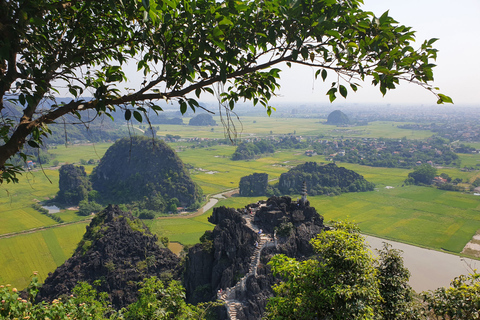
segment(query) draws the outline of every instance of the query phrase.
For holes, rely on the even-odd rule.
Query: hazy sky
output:
[[[441,92],[452,97],[456,105],[474,104],[480,106],[480,98],[478,94],[480,81],[480,62],[477,57],[480,53],[480,0],[462,0],[454,2],[450,0],[364,0],[364,10],[372,11],[378,16],[388,10],[391,16],[401,24],[413,27],[417,34],[417,41],[412,45],[417,49],[425,39],[440,38],[434,45],[439,51],[434,71],[435,85],[441,88]],[[282,102],[297,101],[328,103],[328,98],[325,94],[329,87],[331,82],[313,81],[314,70],[303,66],[290,69],[285,68],[282,77],[281,97],[276,97],[274,101]],[[357,93],[348,94],[347,100],[340,97],[333,104],[358,103],[368,102],[386,104],[415,104],[434,105],[436,101],[435,97],[427,91],[413,84],[404,83],[397,89],[389,92],[383,98],[377,87],[373,87],[370,81],[364,83]]]

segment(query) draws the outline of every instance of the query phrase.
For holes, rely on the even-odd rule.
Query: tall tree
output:
[[[336,223],[333,229],[319,234],[311,242],[318,255],[317,259],[312,259],[301,261],[281,255],[274,256],[269,263],[274,274],[281,277],[285,280],[274,287],[275,297],[271,298],[267,307],[267,319],[291,319],[292,315],[297,319],[374,319],[374,315],[379,311],[381,298],[377,276],[377,271],[374,266],[374,259],[357,227],[349,223]]]
[[[168,0],[108,0],[102,1],[80,0],[0,0],[0,111],[2,115],[0,133],[0,181],[18,181],[17,175],[21,169],[8,163],[10,158],[21,151],[25,143],[37,148],[49,133],[48,125],[71,113],[81,118],[81,111],[90,110],[99,115],[122,109],[126,120],[133,118],[141,122],[150,111],[158,113],[162,109],[154,103],[159,100],[177,100],[182,110],[201,108],[197,101],[203,93],[218,95],[227,110],[231,110],[239,99],[247,99],[263,105],[271,113],[268,101],[278,88],[279,69],[273,67],[283,62],[290,66],[295,63],[314,67],[325,82],[329,70],[337,75],[327,93],[332,102],[338,94],[346,98],[349,89],[356,91],[360,81],[370,77],[383,94],[403,80],[414,82],[434,92],[432,67],[438,51],[431,46],[436,39],[426,40],[417,50],[411,46],[415,33],[408,27],[399,24],[386,13],[379,17],[360,8],[362,0],[299,0],[231,1],[202,0],[192,1]],[[135,64],[144,81],[141,85],[119,90],[132,75],[127,75],[124,68],[129,64]],[[21,118],[7,116],[6,99],[21,108]],[[56,102],[60,87],[66,87],[74,99],[66,103]],[[450,97],[435,92],[439,103],[451,101]],[[215,93],[212,87],[215,83],[220,89]]]

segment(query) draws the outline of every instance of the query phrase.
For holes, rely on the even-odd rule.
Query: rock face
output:
[[[123,212],[116,206],[109,206],[95,217],[87,228],[87,231],[72,257],[50,274],[41,288],[37,297],[38,300],[52,300],[63,294],[69,294],[79,281],[85,281],[93,285],[99,291],[107,292],[114,307],[120,308],[132,303],[136,300],[139,287],[138,282],[150,276],[179,278],[179,258],[168,249],[159,247],[156,236],[151,234],[147,227],[139,220],[127,213]]]
[[[238,279],[247,273],[249,265],[249,259],[255,248],[255,241],[258,241],[258,235],[252,230],[245,225],[245,221],[237,210],[230,208],[220,207],[214,209],[212,216],[208,220],[217,225],[212,232],[207,232],[208,237],[202,237],[203,243],[197,244],[189,250],[184,278],[184,283],[187,294],[187,301],[191,303],[195,303],[203,301],[208,301],[216,298],[216,293],[220,288],[225,289],[234,285]]]
[[[238,210],[223,207],[215,208],[209,221],[216,225],[213,231],[202,237],[203,243],[190,248],[185,266],[184,284],[187,292],[187,300],[192,303],[216,299],[218,290],[230,290],[234,287],[237,292],[235,299],[241,302],[241,307],[237,307],[236,314],[236,319],[261,319],[269,297],[273,296],[272,285],[279,281],[272,274],[267,263],[274,254],[282,253],[288,256],[302,259],[313,255],[313,249],[309,242],[314,236],[324,230],[323,219],[308,202],[297,202],[288,197],[273,197],[265,201],[249,205],[244,208]],[[246,278],[245,283],[239,290],[238,280],[248,273],[249,265],[256,247],[255,241],[259,241],[260,235],[254,229],[262,229],[262,234],[269,234],[273,240],[263,247],[256,272]],[[226,320],[226,312],[219,317]]]

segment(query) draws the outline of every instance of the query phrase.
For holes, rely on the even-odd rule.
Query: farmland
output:
[[[480,228],[480,199],[472,195],[417,186],[404,186],[403,182],[410,171],[404,169],[376,168],[351,164],[336,163],[361,174],[368,180],[376,184],[376,191],[361,193],[352,193],[334,197],[323,196],[309,197],[311,203],[326,220],[349,219],[358,223],[362,232],[417,245],[459,253],[463,247]],[[39,271],[41,280],[70,256],[85,230],[86,222],[81,221],[84,217],[77,216],[74,211],[64,210],[57,214],[66,222],[79,222],[75,224],[59,225],[47,216],[39,213],[30,206],[34,203],[54,197],[58,189],[58,171],[52,168],[46,168],[45,172],[40,171],[24,174],[19,184],[2,186],[2,195],[0,199],[0,235],[44,227],[52,228],[0,239],[0,250],[2,257],[0,264],[0,283],[8,282],[19,287],[24,287],[33,271]],[[193,180],[201,186],[205,194],[213,194],[237,187],[241,177],[256,172],[269,173],[269,179],[277,178],[291,167],[306,161],[326,162],[323,156],[306,157],[301,150],[283,150],[255,160],[247,161],[235,161],[229,160],[236,147],[229,145],[217,145],[191,148],[195,143],[177,142],[172,144],[183,161],[190,166]],[[243,132],[241,137],[264,136],[276,134],[316,135],[342,137],[377,137],[419,139],[430,136],[431,132],[398,129],[393,122],[376,122],[364,127],[340,128],[322,125],[317,119],[285,119],[261,117],[242,117]],[[214,228],[207,220],[210,210],[200,216],[187,218],[162,218],[146,222],[153,232],[185,245],[195,244],[205,230]],[[79,163],[80,159],[100,159],[110,144],[105,143],[93,145],[58,146],[50,151],[60,163]],[[194,137],[223,138],[223,127],[198,127],[162,125],[158,133],[161,137],[167,134],[179,135],[183,138]],[[443,168],[438,171],[471,182],[479,175],[478,171],[465,172],[455,168]],[[259,199],[253,198],[232,197],[218,202],[217,206],[241,207]],[[474,166],[480,161],[479,154],[460,155],[463,165]],[[86,165],[86,171],[90,173],[94,166]]]

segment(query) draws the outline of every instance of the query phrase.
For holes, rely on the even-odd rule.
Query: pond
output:
[[[47,209],[50,215],[51,214],[60,212],[60,208],[56,207],[58,206],[53,205],[51,206],[42,206],[42,208]]]

